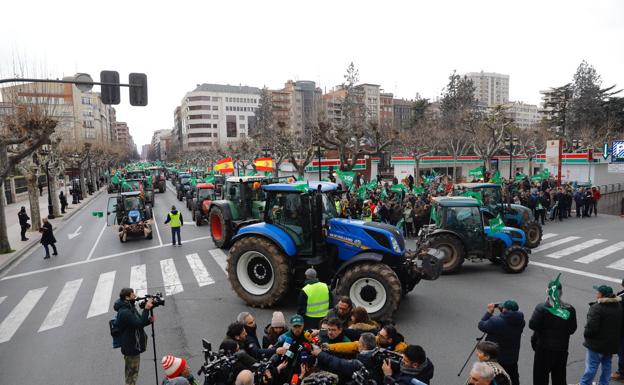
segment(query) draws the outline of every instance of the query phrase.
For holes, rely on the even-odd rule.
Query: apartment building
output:
[[[313,81],[295,81],[290,80],[285,83],[284,89],[270,91],[271,93],[272,109],[274,124],[282,123],[288,128],[296,132],[301,133],[309,126],[316,123],[319,109],[321,105],[321,91]]]
[[[171,140],[172,136],[172,129],[162,129],[154,132],[151,141],[150,145],[154,152],[156,159],[161,160],[166,159],[167,152],[169,151],[169,144]]]
[[[212,84],[200,84],[192,91],[187,93],[182,100],[179,109],[179,118],[174,112],[174,127],[180,139],[180,143],[183,150],[223,146],[240,141],[248,136],[249,129],[253,131],[256,124],[255,115],[259,102],[261,90],[255,87]]]
[[[475,88],[474,95],[479,105],[486,107],[491,107],[500,104],[505,104],[509,102],[509,75],[494,73],[482,72],[471,72],[464,75],[472,81]]]
[[[538,106],[517,101],[508,103],[507,116],[512,119],[519,128],[524,129],[529,129],[534,128],[538,126],[542,119],[542,114],[538,111]]]
[[[413,100],[399,99],[393,99],[392,110],[393,108],[393,125],[394,129],[398,131],[407,129],[411,127],[414,115],[414,111],[413,106],[414,102]]]
[[[381,92],[380,95],[380,119],[379,121],[380,125],[380,129],[384,132],[388,134],[392,132],[394,125],[393,93],[385,93]]]

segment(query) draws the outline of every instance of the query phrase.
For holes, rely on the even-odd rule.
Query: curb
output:
[[[16,252],[12,255],[4,262],[0,264],[0,275],[2,275],[6,269],[10,267],[15,261],[24,255],[38,245],[39,241],[31,242],[22,249]],[[57,225],[58,226],[53,226],[53,230],[57,230],[63,227],[70,218],[78,212],[79,212],[86,207],[105,190],[107,189],[103,188],[91,196],[90,200],[86,204],[71,212],[64,214],[61,220]]]

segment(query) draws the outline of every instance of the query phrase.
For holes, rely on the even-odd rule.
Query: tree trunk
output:
[[[415,178],[416,186],[421,186],[420,177],[420,168],[419,157],[417,156],[415,156],[416,168],[415,174],[416,172]]]
[[[457,157],[455,155],[453,158],[453,179],[452,177],[453,183],[457,183],[458,182],[456,173],[455,169],[456,170]]]
[[[98,181],[98,176],[97,167],[95,167],[95,170],[92,166],[91,171],[91,179],[94,190],[94,192],[97,191]]]
[[[60,217],[61,215],[57,193],[58,189],[58,177],[59,171],[57,167],[53,167],[48,169],[49,175],[48,181],[50,188],[50,197],[52,202],[53,212],[54,217]]]
[[[86,183],[85,173],[86,175],[86,169],[81,166],[83,165],[79,166],[79,178],[82,194],[82,198],[85,199],[87,195],[88,191]]]
[[[0,200],[0,254],[8,253],[12,251],[8,238],[8,234],[7,223],[5,216],[5,209],[4,200]],[[0,179],[0,189],[2,190],[2,194],[4,194],[4,180]],[[14,219],[17,220],[17,218]]]
[[[31,228],[32,231],[39,231],[41,224],[41,217],[39,203],[39,190],[37,184],[37,180],[38,180],[36,172],[29,171],[25,174],[25,178],[28,191],[28,195],[30,207],[30,215],[32,227]]]

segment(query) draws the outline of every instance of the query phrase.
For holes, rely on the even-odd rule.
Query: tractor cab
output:
[[[127,192],[142,192],[143,190],[144,179],[128,179],[124,182],[126,183],[121,182],[121,191],[122,193]]]
[[[243,177],[230,177],[226,179],[223,189],[224,199],[233,203],[239,211],[235,216],[244,218],[249,217],[260,218],[264,210],[265,195],[261,187],[268,181],[268,178],[261,176],[245,176]]]
[[[114,197],[109,197],[107,208],[107,225],[134,224],[151,219],[152,219],[151,207],[145,205],[144,196],[138,191],[133,191],[131,192],[123,192]]]
[[[147,174],[145,171],[127,171],[125,177],[127,179],[134,179],[141,180],[145,178]]]

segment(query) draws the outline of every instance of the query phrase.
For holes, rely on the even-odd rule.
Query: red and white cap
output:
[[[162,366],[164,371],[167,378],[172,378],[179,377],[186,366],[186,359],[182,358],[175,357],[171,355],[167,355],[162,358]]]

